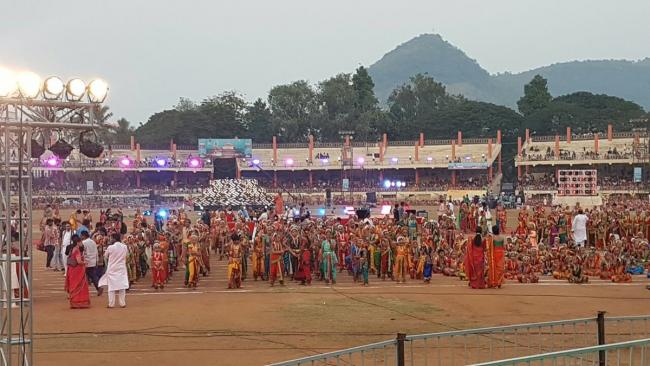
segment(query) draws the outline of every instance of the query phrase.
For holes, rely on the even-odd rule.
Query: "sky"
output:
[[[0,65],[15,70],[31,70],[44,77],[56,74],[65,80],[73,77],[106,79],[111,88],[107,103],[117,118],[125,117],[135,126],[147,121],[151,114],[172,108],[182,96],[196,101],[228,90],[236,90],[251,101],[259,97],[265,98],[271,87],[301,79],[314,83],[341,72],[352,72],[360,65],[369,66],[398,45],[420,34],[434,32],[464,51],[489,72],[516,72],[563,61],[591,59],[641,59],[650,56],[650,21],[650,0],[543,0],[450,0],[446,1],[344,0],[313,1],[307,0],[175,0],[84,0],[2,0],[0,18]]]

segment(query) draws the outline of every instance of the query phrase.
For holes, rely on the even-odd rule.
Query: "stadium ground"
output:
[[[592,316],[600,309],[612,315],[650,314],[650,292],[644,288],[648,281],[638,276],[628,285],[595,280],[585,285],[573,285],[543,277],[541,283],[523,285],[509,281],[501,290],[471,290],[460,280],[436,275],[428,286],[414,279],[403,285],[371,278],[370,287],[361,287],[344,274],[336,286],[330,287],[318,282],[306,287],[291,283],[286,286],[270,288],[267,282],[246,281],[242,290],[226,290],[225,262],[212,259],[213,273],[202,279],[196,291],[184,289],[178,274],[162,293],[150,288],[149,278],[137,283],[127,296],[128,308],[106,310],[106,297],[92,297],[92,308],[84,310],[69,310],[63,286],[63,274],[44,270],[45,253],[37,252],[34,265],[35,315],[35,361],[39,364],[65,364],[74,359],[78,365],[115,365],[126,366],[148,364],[159,366],[176,365],[258,365],[393,338],[398,331],[410,334],[494,325]]]

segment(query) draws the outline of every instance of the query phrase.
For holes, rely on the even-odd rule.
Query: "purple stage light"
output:
[[[54,156],[50,156],[46,161],[47,166],[50,167],[56,167],[59,163],[58,159]]]
[[[166,160],[164,159],[156,159],[156,164],[160,167],[164,167],[166,164]]]
[[[358,164],[364,164],[365,160],[363,157],[359,157],[357,160]]]
[[[201,163],[201,160],[198,158],[191,158],[189,161],[189,166],[193,168],[197,168],[200,167]]]
[[[120,159],[119,164],[123,167],[130,167],[131,165],[131,160],[127,157],[123,157],[125,158]]]
[[[251,162],[253,162],[253,165],[258,165],[260,164],[260,160],[259,159],[255,159]]]
[[[396,157],[394,157],[390,160],[394,163],[397,163],[398,162],[398,158]]]
[[[294,161],[292,158],[287,158],[285,161],[286,165],[290,166],[293,165]]]

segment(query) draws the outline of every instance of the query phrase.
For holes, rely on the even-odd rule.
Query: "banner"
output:
[[[350,183],[348,178],[344,178],[342,181],[342,190],[346,192],[350,191],[349,190],[349,183]]]
[[[486,162],[455,162],[451,163],[448,163],[448,169],[453,170],[472,170],[487,169],[490,165]]]
[[[201,157],[232,158],[252,158],[252,139],[198,139],[198,152]]]

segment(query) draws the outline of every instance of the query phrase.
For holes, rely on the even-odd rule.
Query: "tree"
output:
[[[253,141],[262,142],[270,142],[272,137],[276,132],[271,112],[266,103],[259,97],[251,106],[248,106],[245,118],[248,131],[247,136],[251,138]]]
[[[180,97],[178,103],[173,108],[181,112],[185,112],[187,111],[194,110],[197,108],[196,103],[189,99],[190,98]]]
[[[274,121],[278,127],[278,137],[281,141],[296,142],[306,141],[307,137],[310,133],[316,133],[314,122],[314,113],[318,110],[317,103],[316,93],[306,81],[300,80],[290,84],[275,86],[269,91],[268,102]]]
[[[374,83],[366,68],[361,65],[356,71],[352,78],[352,84],[355,94],[355,107],[357,115],[377,109],[378,101],[374,93]]]
[[[356,94],[351,82],[351,78],[349,74],[339,74],[331,78],[323,81],[318,86],[318,112],[314,113],[315,120],[318,132],[319,138],[324,141],[336,141],[340,139],[338,132],[341,130],[347,130],[354,129],[357,123],[355,114],[356,98]]]
[[[551,103],[552,97],[548,90],[546,79],[539,75],[535,75],[533,79],[529,83],[524,86],[524,94],[517,103],[519,112],[525,116],[529,116],[535,112],[546,108]]]
[[[110,110],[110,106],[104,105],[99,108],[95,109],[95,122],[97,126],[95,130],[99,138],[102,142],[110,144],[114,143],[114,135],[115,133],[114,128],[115,126],[108,121],[113,117],[113,113]]]
[[[117,126],[114,129],[114,138],[113,143],[118,144],[129,144],[131,136],[134,134],[134,128],[130,126],[129,121],[124,118],[120,118],[117,122]]]

